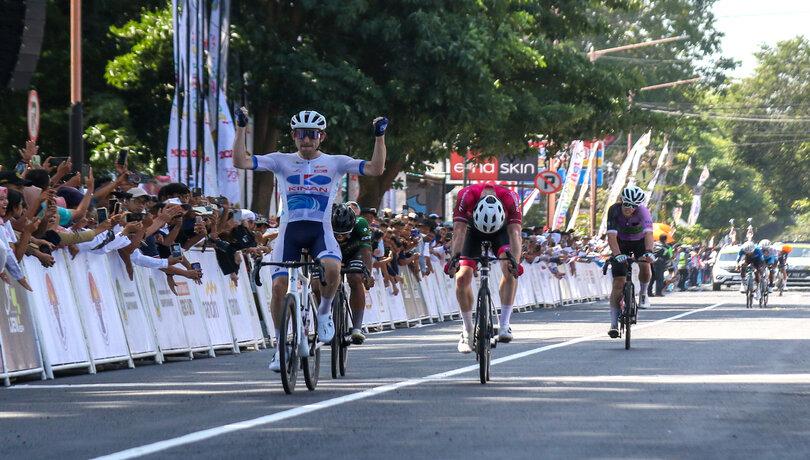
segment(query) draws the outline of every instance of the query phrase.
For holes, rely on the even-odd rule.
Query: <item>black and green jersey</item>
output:
[[[357,217],[354,228],[349,236],[349,238],[339,243],[342,255],[344,260],[347,260],[358,253],[361,248],[367,248],[371,249],[372,235],[368,222],[364,217]]]

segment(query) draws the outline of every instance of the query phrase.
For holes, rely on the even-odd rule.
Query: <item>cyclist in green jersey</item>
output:
[[[352,322],[351,339],[354,344],[362,344],[366,338],[361,330],[363,322],[366,289],[370,289],[373,285],[373,279],[370,275],[368,268],[372,266],[372,233],[367,220],[358,216],[347,204],[338,204],[333,207],[332,220],[333,233],[341,249],[343,268],[350,271],[345,275],[350,291],[350,306],[352,314]]]

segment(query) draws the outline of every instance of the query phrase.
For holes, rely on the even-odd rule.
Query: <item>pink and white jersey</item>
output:
[[[331,228],[331,219],[332,205],[340,185],[339,181],[345,173],[363,175],[365,161],[342,155],[323,154],[311,160],[306,160],[297,153],[287,153],[275,152],[270,154],[253,156],[253,169],[260,171],[272,171],[277,176],[283,201],[282,223],[300,221],[312,221],[323,222],[326,227]]]

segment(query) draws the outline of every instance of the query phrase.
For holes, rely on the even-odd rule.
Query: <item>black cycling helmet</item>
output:
[[[345,203],[333,205],[332,214],[332,222],[333,232],[339,234],[345,234],[353,231],[356,221],[356,215]]]

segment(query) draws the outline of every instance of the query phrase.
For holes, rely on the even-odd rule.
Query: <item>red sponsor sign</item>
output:
[[[488,159],[479,159],[480,163],[473,161],[468,161],[466,165],[467,169],[467,180],[498,180],[498,158],[490,158]],[[450,158],[451,180],[464,180],[464,158],[458,152],[453,151]],[[467,153],[466,160],[472,160],[475,156],[471,153]]]

